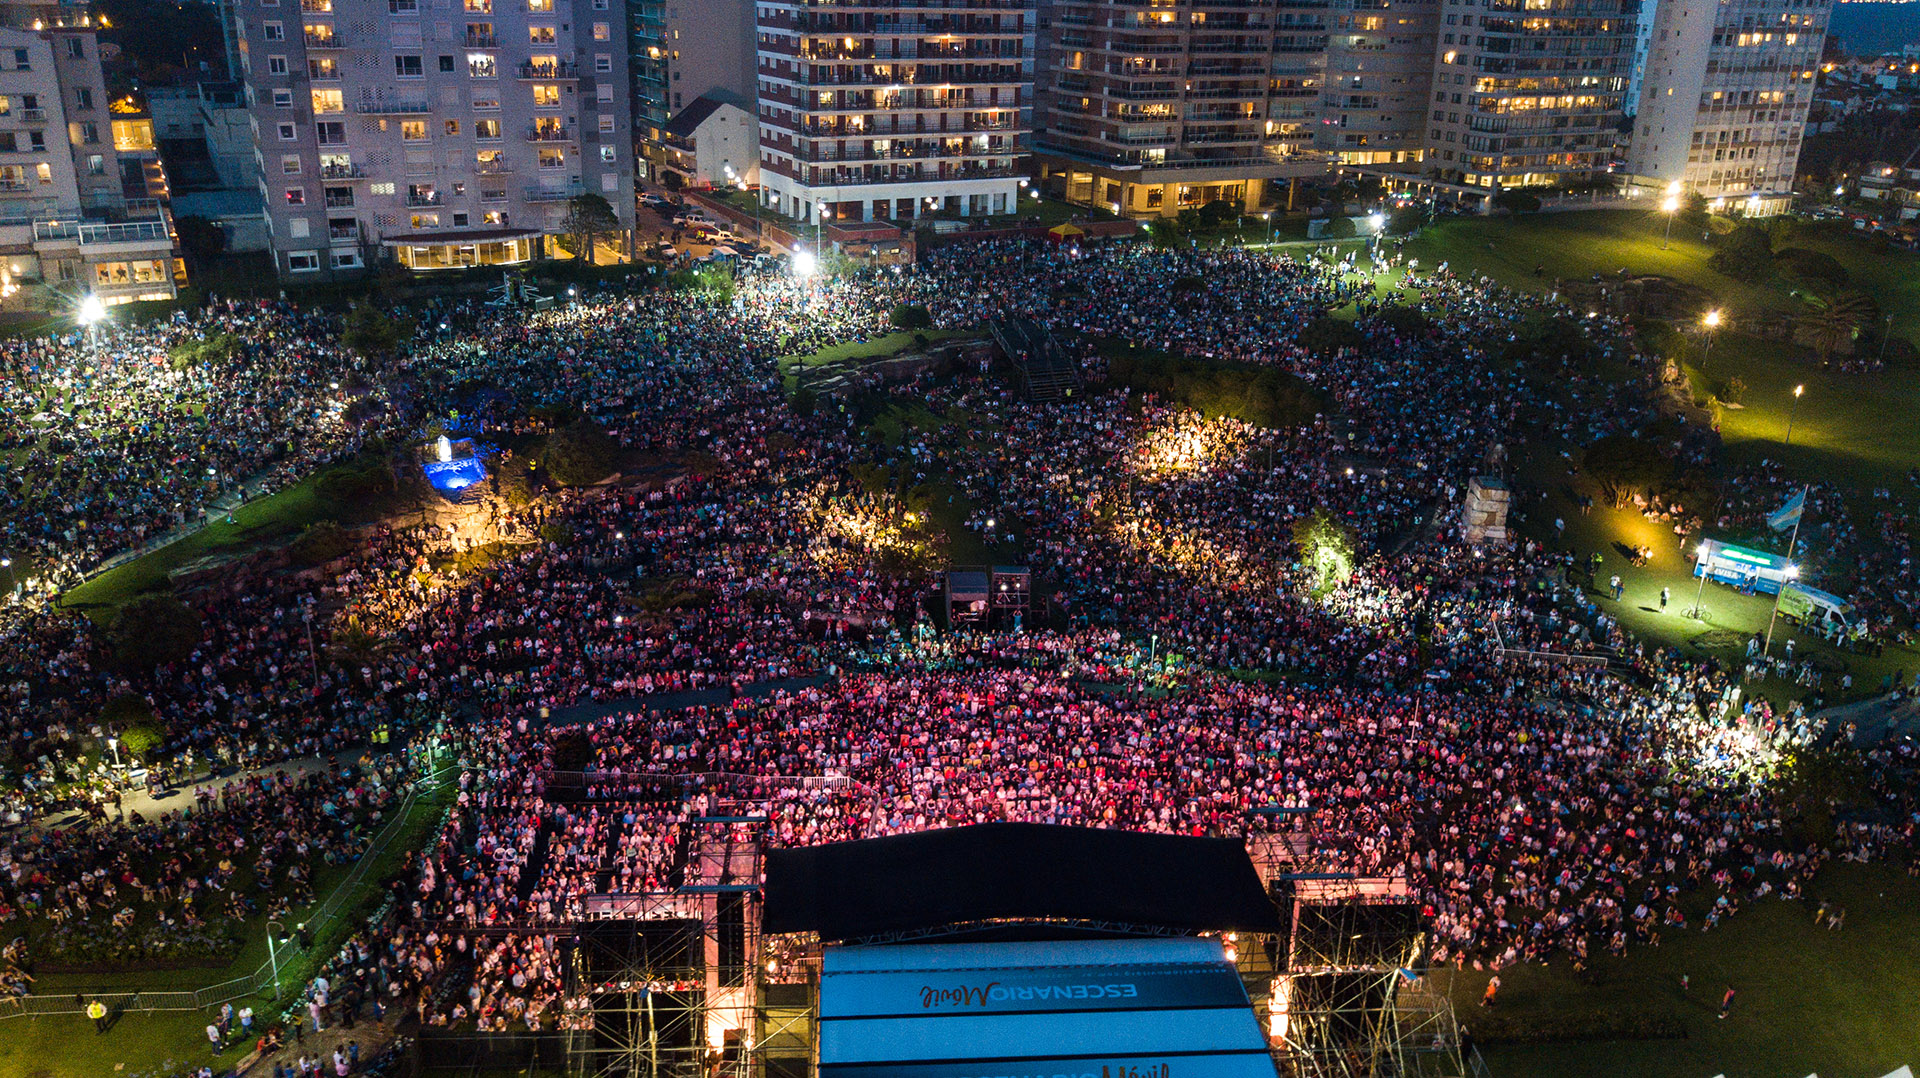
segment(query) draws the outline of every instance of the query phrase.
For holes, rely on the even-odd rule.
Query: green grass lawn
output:
[[[1904,472],[1920,463],[1920,384],[1910,370],[1851,375],[1823,369],[1803,351],[1785,343],[1726,334],[1714,344],[1706,378],[1717,383],[1735,374],[1747,384],[1743,408],[1722,410],[1719,417],[1730,460],[1740,464],[1764,458],[1785,461],[1795,473],[1826,477],[1838,476],[1858,487],[1886,486],[1910,494]],[[1793,388],[1804,384],[1806,391],[1795,407]],[[1786,442],[1789,411],[1793,421],[1791,447]]]
[[[0,1075],[19,1075],[28,1078],[126,1078],[154,1071],[168,1075],[189,1064],[239,1058],[237,1049],[214,1058],[203,1031],[211,1012],[126,1013],[106,1034],[97,1033],[84,1014],[9,1018],[0,1006]],[[336,915],[312,926],[315,947],[289,956],[281,949],[282,1006],[313,974],[318,963],[338,950],[366,917],[364,905],[375,897],[379,881],[408,851],[421,846],[455,794],[452,785],[415,800],[396,838],[336,905]],[[192,990],[256,972],[268,959],[264,921],[257,920],[244,927],[248,943],[226,968],[111,974],[42,975],[35,986],[40,995],[69,994],[81,988],[108,989]],[[344,883],[352,865],[328,866],[316,876],[316,894],[323,900]],[[248,999],[264,1024],[276,1013],[270,990]],[[297,909],[290,923],[297,923],[305,912]],[[179,1066],[162,1069],[169,1059]]]
[[[927,329],[915,331],[899,331],[862,342],[846,342],[825,347],[811,353],[782,357],[776,362],[790,392],[798,387],[798,369],[805,367],[817,367],[850,362],[891,358],[918,347],[914,338],[923,337],[930,343],[980,335],[978,329]]]
[[[237,551],[289,535],[308,525],[337,517],[338,508],[318,493],[318,476],[311,476],[301,482],[236,509],[229,524],[224,514],[213,514],[204,528],[171,544],[110,569],[69,590],[62,598],[63,607],[82,610],[98,621],[108,621],[120,605],[144,592],[165,589],[169,572],[201,557]]]
[[[1565,962],[1504,970],[1496,1008],[1490,1013],[1477,1005],[1489,974],[1470,971],[1429,975],[1451,980],[1457,1014],[1481,1041],[1493,1078],[1711,1078],[1799,1078],[1816,1072],[1828,1078],[1876,1078],[1903,1064],[1920,1065],[1920,883],[1889,865],[1830,866],[1816,879],[1812,895],[1846,908],[1846,926],[1837,933],[1812,925],[1812,906],[1770,897],[1753,902],[1711,931],[1668,931],[1659,947],[1633,949],[1625,959],[1599,958],[1585,975],[1576,976]],[[1485,1044],[1489,1040],[1546,1037],[1577,1028],[1630,1027],[1650,1019],[1680,1024],[1684,1039]],[[1720,998],[1730,983],[1738,992],[1730,1018],[1716,1018]],[[1680,991],[1681,975],[1690,977],[1690,991]]]
[[[1665,217],[1636,210],[1600,210],[1504,217],[1494,216],[1447,219],[1428,227],[1406,245],[1406,254],[1418,258],[1423,271],[1445,262],[1455,274],[1491,276],[1508,287],[1535,292],[1551,291],[1556,278],[1612,277],[1624,266],[1631,274],[1666,276],[1707,290],[1723,305],[1736,311],[1758,313],[1785,302],[1785,294],[1769,286],[1734,280],[1711,270],[1706,263],[1713,250],[1697,232],[1676,223],[1668,250],[1661,247]],[[1534,276],[1535,267],[1545,268],[1542,276]]]
[[[1799,303],[1789,295],[1794,286],[1781,281],[1747,281],[1720,274],[1707,264],[1713,250],[1699,231],[1676,222],[1670,240],[1664,239],[1665,215],[1645,211],[1609,209],[1545,214],[1452,218],[1429,226],[1407,244],[1406,252],[1428,270],[1445,261],[1455,273],[1489,276],[1511,288],[1536,292],[1551,291],[1555,278],[1611,277],[1624,267],[1633,275],[1662,275],[1705,290],[1734,315],[1776,314],[1796,309]],[[1774,248],[1803,247],[1832,255],[1849,270],[1852,286],[1872,297],[1885,313],[1894,314],[1893,333],[1910,336],[1920,331],[1920,253],[1892,249],[1831,226],[1799,225]]]

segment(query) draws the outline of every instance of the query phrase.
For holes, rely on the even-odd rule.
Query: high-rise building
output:
[[[165,178],[155,153],[151,122],[137,101],[110,101],[101,65],[100,48],[92,18],[50,5],[7,5],[0,18],[12,25],[0,29],[0,307],[46,309],[72,304],[74,296],[93,295],[106,305],[138,300],[171,299],[185,277],[164,202]]]
[[[634,210],[626,13],[618,0],[238,0],[233,9],[276,265],[289,275],[351,273],[384,259],[418,270],[523,263],[547,254],[549,237],[564,234],[572,198],[590,193],[605,198],[624,227],[632,225]]]
[[[1318,126],[1314,146],[1334,154],[1341,165],[1376,166],[1385,171],[1415,172],[1427,145],[1427,122],[1441,0],[1333,0],[1327,10],[1330,21]]]
[[[668,172],[686,176],[684,139],[678,132],[699,125],[707,116],[681,116],[689,108],[708,114],[715,107],[701,98],[742,106],[748,115],[749,136],[757,144],[755,20],[753,0],[629,0],[629,11],[633,80],[633,130],[640,180],[663,183]],[[735,168],[745,182],[757,183],[757,147],[745,154],[746,169]]]
[[[1660,194],[1670,189],[1697,194],[1752,215],[1778,213],[1790,205],[1793,179],[1830,11],[1830,0],[1657,0],[1640,87],[1627,169],[1636,184]]]
[[[1450,0],[1444,5],[1436,50],[1424,173],[1455,184],[1488,189],[1572,184],[1601,177],[1615,164],[1627,87],[1632,73],[1637,0]]]
[[[1046,13],[1035,156],[1046,188],[1074,202],[1132,216],[1168,216],[1218,200],[1255,210],[1272,180],[1325,172],[1325,159],[1308,151],[1326,49],[1325,5],[1308,0],[1052,0]]]
[[[967,217],[1010,212],[1019,194],[1031,114],[1034,13],[1033,0],[761,0],[757,5],[761,195],[765,205],[800,221],[865,221],[912,218],[936,211]]]

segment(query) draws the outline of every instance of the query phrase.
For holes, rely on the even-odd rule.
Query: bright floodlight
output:
[[[1798,398],[1802,396],[1804,392],[1804,385],[1800,384],[1795,386],[1793,393],[1794,397]]]
[[[817,268],[817,260],[811,252],[804,250],[798,250],[793,256],[791,266],[793,275],[797,278],[804,279],[813,275]]]
[[[102,300],[95,294],[89,294],[82,301],[78,310],[78,320],[82,325],[90,327],[97,323],[106,317],[106,308]]]
[[[1721,312],[1717,309],[1708,311],[1704,316],[1703,321],[1704,325],[1710,329],[1717,327],[1721,321]]]
[[[1681,183],[1678,179],[1669,183],[1666,188],[1667,195],[1677,195],[1681,188]]]
[[[1799,572],[1799,566],[1790,564],[1785,568],[1784,573],[1788,579],[1797,579]]]
[[[1675,196],[1669,196],[1662,202],[1662,210],[1670,215],[1679,209],[1679,199]]]
[[[1386,219],[1383,213],[1376,212],[1370,215],[1369,220],[1372,227],[1376,230],[1381,229],[1384,225]]]

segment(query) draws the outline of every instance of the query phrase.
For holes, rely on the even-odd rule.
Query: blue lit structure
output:
[[[457,502],[466,489],[485,480],[488,474],[483,462],[476,455],[447,461],[433,460],[423,462],[422,468],[430,484],[443,496]]]

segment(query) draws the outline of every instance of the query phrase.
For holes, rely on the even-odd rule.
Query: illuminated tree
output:
[[[1352,573],[1356,558],[1356,544],[1352,532],[1321,509],[1311,516],[1295,523],[1293,531],[1294,541],[1314,592],[1323,593],[1345,581]]]

